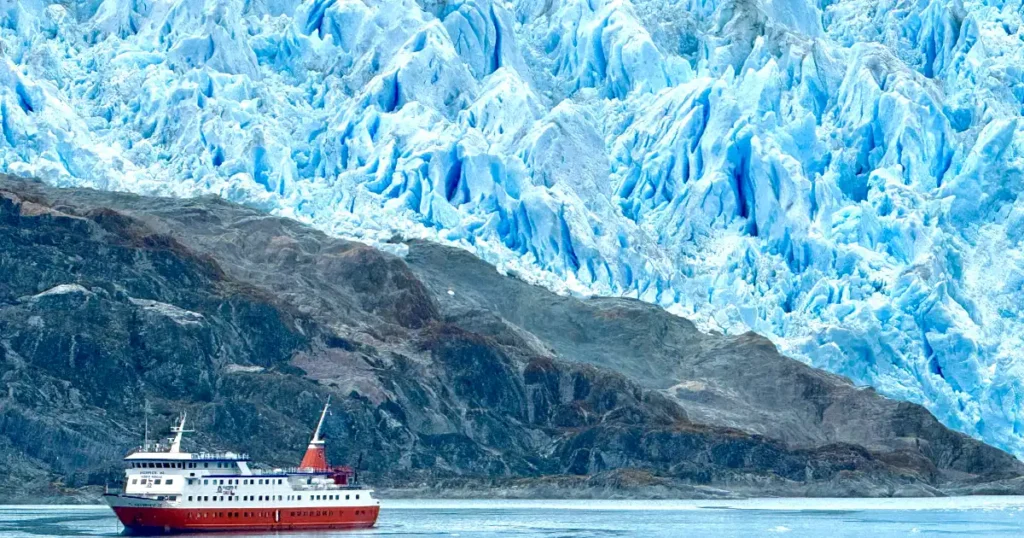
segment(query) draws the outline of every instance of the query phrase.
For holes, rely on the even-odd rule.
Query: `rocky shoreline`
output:
[[[0,273],[9,276],[0,282],[0,375],[7,389],[0,397],[0,502],[92,502],[104,484],[118,481],[122,455],[139,442],[144,407],[149,404],[154,431],[167,426],[181,410],[195,419],[191,448],[244,450],[272,467],[296,463],[322,401],[330,394],[336,404],[326,425],[332,462],[361,462],[362,476],[386,497],[507,498],[722,498],[769,496],[917,496],[1021,492],[1024,465],[1010,455],[943,427],[921,406],[894,401],[783,356],[764,338],[702,333],[687,321],[635,300],[567,298],[503,274],[464,251],[414,240],[397,246],[401,257],[213,198],[182,200],[53,188],[0,177]]]

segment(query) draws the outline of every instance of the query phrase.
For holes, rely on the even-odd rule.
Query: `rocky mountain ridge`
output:
[[[500,273],[466,252],[422,241],[391,244],[398,256],[214,198],[171,199],[67,189],[3,178],[0,182],[0,330],[0,445],[3,449],[0,501],[21,502],[85,495],[120,475],[120,457],[139,441],[144,405],[151,405],[154,427],[167,426],[178,411],[188,410],[197,431],[189,447],[247,450],[256,459],[276,466],[296,463],[322,400],[332,394],[334,411],[326,423],[331,461],[361,462],[362,477],[376,486],[421,494],[692,496],[745,495],[919,495],[1019,491],[1024,466],[1012,456],[942,426],[921,406],[893,401],[782,356],[763,337],[703,334],[688,322],[638,300],[567,298]]]

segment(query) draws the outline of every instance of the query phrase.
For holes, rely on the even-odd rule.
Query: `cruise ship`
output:
[[[327,462],[325,444],[321,431],[329,404],[325,406],[304,456],[297,468],[259,470],[246,455],[230,452],[208,453],[181,452],[182,436],[185,432],[185,414],[171,432],[175,435],[164,443],[146,443],[127,456],[124,487],[118,491],[106,491],[104,499],[130,534],[167,534],[189,532],[355,529],[375,526],[380,507],[371,490],[356,485],[356,473],[349,467],[330,467]]]

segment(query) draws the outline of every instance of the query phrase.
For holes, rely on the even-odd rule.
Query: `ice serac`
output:
[[[787,353],[892,396],[924,404],[948,425],[1024,456],[1024,310],[1024,201],[1018,200],[1024,178],[1024,36],[1019,3],[945,0],[931,2],[768,0],[418,0],[97,0],[55,3],[29,0],[0,4],[0,170],[61,185],[187,196],[208,192],[309,223],[334,234],[381,242],[397,234],[458,244],[500,267],[561,291],[638,297],[723,332],[755,331],[772,339]]]

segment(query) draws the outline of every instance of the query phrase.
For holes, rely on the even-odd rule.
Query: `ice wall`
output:
[[[722,331],[754,330],[777,341],[787,353],[898,398],[922,403],[950,426],[1024,456],[1024,371],[1024,203],[1018,200],[1024,175],[1024,39],[1021,1],[793,0],[454,0],[84,0],[51,4],[43,0],[0,0],[0,170],[53,183],[179,196],[212,193],[313,224],[329,232],[375,241],[397,233],[459,244],[490,261],[559,290],[638,297]]]

